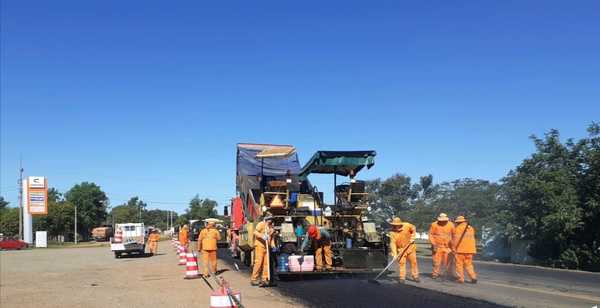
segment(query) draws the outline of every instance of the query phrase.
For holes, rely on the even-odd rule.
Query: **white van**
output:
[[[144,224],[142,223],[123,223],[121,224],[116,224],[115,228],[114,237],[111,238],[111,251],[113,251],[116,258],[120,258],[123,253],[132,254],[130,253],[145,254],[145,244],[146,240]],[[119,236],[119,229],[122,236],[122,240],[115,240],[115,238]]]

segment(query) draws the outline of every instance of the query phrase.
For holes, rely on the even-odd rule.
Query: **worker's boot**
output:
[[[266,287],[270,286],[269,281],[260,281],[259,286],[260,287]]]
[[[260,282],[255,280],[251,280],[251,285],[254,286],[259,286],[260,284]]]
[[[413,281],[417,283],[420,283],[421,282],[419,277],[415,277],[414,279],[413,277]]]
[[[398,282],[400,284],[405,284],[405,279],[399,279]]]
[[[477,279],[472,279],[470,282],[473,284],[477,284]]]

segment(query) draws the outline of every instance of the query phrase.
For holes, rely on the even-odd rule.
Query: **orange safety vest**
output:
[[[220,234],[218,230],[214,228],[204,228],[200,233],[198,239],[198,241],[200,244],[201,249],[205,251],[212,251],[217,250],[217,243],[221,238]]]
[[[400,231],[392,231],[389,233],[390,241],[390,247],[391,251],[397,251],[398,254],[401,254],[404,249],[413,241],[415,240],[416,234],[416,227],[409,223],[403,222]],[[405,255],[406,255],[412,252],[416,252],[416,247],[417,246],[413,245],[405,251]]]
[[[264,248],[266,247],[265,242],[262,238],[263,233],[264,234],[267,227],[265,222],[263,221],[257,224],[255,228],[254,232],[261,234],[261,236],[260,237],[255,234],[254,241],[254,245],[257,246],[261,246],[259,247]],[[270,239],[270,246],[274,248],[274,239],[272,236]]]
[[[475,229],[471,226],[464,232],[465,229],[468,223],[460,223],[455,227],[453,231],[452,242],[452,246],[457,253],[463,253],[476,254],[476,246]],[[462,236],[463,233],[463,231],[465,236]],[[460,240],[461,236],[463,240]]]
[[[429,240],[432,245],[436,247],[449,247],[450,243],[452,240],[452,235],[454,227],[453,222],[447,222],[445,226],[441,226],[437,221],[432,223],[429,232]]]

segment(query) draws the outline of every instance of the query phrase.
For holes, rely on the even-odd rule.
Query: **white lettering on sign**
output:
[[[45,178],[43,177],[35,176],[31,176],[29,177],[28,178],[29,188],[45,188]]]

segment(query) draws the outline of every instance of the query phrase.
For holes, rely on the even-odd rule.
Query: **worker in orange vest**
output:
[[[464,216],[458,216],[455,221],[456,226],[453,231],[451,247],[454,257],[457,281],[460,283],[464,283],[464,270],[466,270],[472,283],[477,283],[477,276],[473,264],[473,257],[476,252],[476,245],[475,230],[467,221]]]
[[[332,246],[330,233],[323,227],[318,227],[312,223],[308,228],[307,232],[301,245],[300,250],[303,253],[310,241],[312,243],[312,247],[315,249],[315,253],[316,271],[324,271],[322,270],[333,271],[333,253],[331,248]]]
[[[432,255],[433,263],[432,278],[436,279],[445,274],[441,272],[441,268],[448,269],[448,263],[449,255],[451,251],[450,246],[454,227],[453,223],[449,221],[448,216],[444,213],[438,214],[437,221],[432,223],[429,232],[429,240],[432,246]]]
[[[199,233],[198,242],[198,251],[201,251],[204,265],[204,270],[203,274],[205,277],[209,277],[209,265],[212,273],[216,273],[217,269],[217,243],[221,238],[219,231],[215,227],[216,219],[206,219],[207,224],[205,228]]]
[[[156,254],[158,251],[158,243],[160,239],[160,235],[158,234],[158,230],[152,230],[148,238],[149,249],[151,254]]]
[[[400,283],[404,283],[406,275],[406,260],[410,263],[412,279],[416,282],[420,282],[419,273],[416,255],[416,247],[414,243],[416,235],[416,230],[415,226],[407,222],[402,222],[400,218],[396,217],[390,224],[392,225],[392,230],[389,234],[390,242],[390,252],[394,258],[398,258]]]
[[[263,219],[263,221],[257,224],[254,231],[254,263],[251,278],[251,285],[256,286],[267,286],[270,284],[269,269],[270,264],[269,263],[270,259],[268,255],[270,247],[274,247],[274,242],[273,238],[275,234],[275,231],[273,227],[273,217],[270,215],[266,215]],[[259,276],[263,279],[259,281]]]
[[[179,231],[179,239],[180,245],[184,246],[184,247],[188,248],[189,238],[189,230],[187,224],[186,224],[182,226]]]

